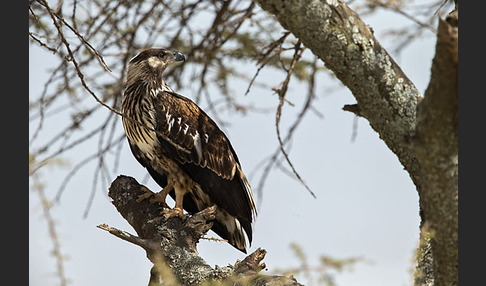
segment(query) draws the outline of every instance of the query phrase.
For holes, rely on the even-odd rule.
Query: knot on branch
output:
[[[130,224],[135,230],[141,239],[153,239],[157,238],[165,247],[169,253],[171,247],[178,247],[197,254],[196,245],[201,237],[205,235],[213,225],[212,221],[215,218],[216,206],[212,206],[193,215],[184,220],[173,217],[164,222],[161,212],[163,206],[160,202],[153,203],[148,200],[139,200],[139,197],[145,195],[150,191],[145,186],[141,185],[133,178],[120,175],[113,182],[109,189],[108,196],[114,200],[112,202],[119,212]]]

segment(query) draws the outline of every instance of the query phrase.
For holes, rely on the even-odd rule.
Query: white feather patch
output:
[[[175,120],[175,118],[173,118],[169,121],[168,122],[169,126],[168,127],[168,131],[170,132],[174,124]]]
[[[199,160],[197,161],[200,161],[202,157],[202,148],[201,139],[199,134],[197,130],[194,136],[192,136],[194,142],[194,146],[196,149],[196,150],[198,157]]]
[[[236,225],[236,228],[241,232],[243,232],[243,230],[240,223],[238,219],[235,218],[234,220]]]
[[[159,67],[159,66],[163,64],[163,63],[158,57],[154,56],[153,56],[148,59],[148,63],[151,67],[155,69]]]
[[[166,116],[166,121],[168,125],[168,131],[170,132],[175,120],[176,119],[171,117],[173,116],[168,112],[167,111],[165,118]]]

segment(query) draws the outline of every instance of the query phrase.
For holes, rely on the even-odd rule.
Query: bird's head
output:
[[[181,53],[177,51],[173,51],[166,49],[153,49],[147,49],[142,51],[130,60],[127,73],[127,81],[129,81],[141,78],[146,80],[161,79],[162,74],[165,69],[174,62],[178,62],[185,61],[185,56]]]

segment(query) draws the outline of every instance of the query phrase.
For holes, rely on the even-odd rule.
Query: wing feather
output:
[[[202,167],[206,167],[225,179],[232,179],[238,162],[229,141],[225,135],[211,118],[191,100],[171,92],[162,91],[157,95],[157,100],[154,105],[161,112],[157,112],[156,127],[159,137],[168,142],[175,148],[179,150],[175,155],[175,159],[182,163],[191,163]],[[189,150],[189,152],[184,152],[184,150]]]
[[[210,117],[191,100],[175,93],[164,91],[160,91],[153,106],[157,109],[156,124],[157,137],[166,153],[173,158],[188,175],[202,187],[203,191],[207,192],[214,203],[223,208],[230,214],[242,220],[242,224],[251,241],[251,222],[256,212],[250,187],[246,178],[242,171],[238,158],[227,137]]]

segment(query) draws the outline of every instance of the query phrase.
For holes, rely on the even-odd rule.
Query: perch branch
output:
[[[242,260],[237,262],[234,266],[218,267],[213,268],[206,263],[202,257],[198,254],[196,246],[198,242],[209,230],[215,217],[216,206],[210,207],[190,216],[184,221],[176,217],[171,218],[164,222],[161,218],[160,213],[161,203],[152,203],[147,199],[139,201],[137,197],[150,191],[144,186],[139,184],[135,179],[125,176],[118,176],[111,184],[108,194],[117,210],[135,230],[138,236],[133,235],[127,232],[102,224],[97,227],[106,231],[117,237],[141,247],[146,251],[148,259],[155,264],[151,271],[149,286],[162,285],[199,285],[205,281],[212,281],[216,283],[232,283],[250,283],[254,285],[286,285],[300,285],[295,279],[282,276],[273,276],[263,275],[258,273],[266,267],[262,261],[266,254],[265,250],[259,248]]]

